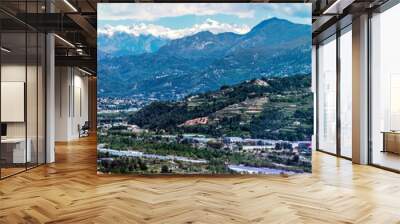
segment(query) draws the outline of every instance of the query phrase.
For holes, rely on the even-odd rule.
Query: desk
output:
[[[390,152],[398,154],[400,154],[400,132],[398,131],[388,131],[386,132],[382,132],[383,134],[383,152]]]
[[[1,139],[2,151],[2,159],[3,159],[8,163],[20,164],[21,163],[31,162],[31,139],[28,138],[27,141],[28,143],[25,152],[25,138],[7,138],[5,139]]]

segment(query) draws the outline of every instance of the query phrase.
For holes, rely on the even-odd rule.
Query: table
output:
[[[383,134],[383,151],[381,152],[389,152],[393,153],[400,154],[400,131],[384,131]]]
[[[6,139],[1,139],[1,155],[2,159],[4,159],[6,163],[20,164],[21,163],[31,162],[31,156],[32,158],[31,149],[31,143],[32,145],[31,139],[19,138],[4,138]],[[28,143],[26,149],[25,151],[25,141],[26,139]]]

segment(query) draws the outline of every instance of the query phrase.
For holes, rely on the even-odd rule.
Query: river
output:
[[[207,160],[197,159],[199,160],[191,159],[186,157],[169,155],[165,156],[153,154],[146,154],[142,152],[138,151],[131,150],[127,151],[122,151],[110,149],[100,148],[98,150],[101,152],[107,152],[111,155],[116,156],[138,157],[150,158],[164,160],[174,160],[186,162],[197,163],[208,163],[208,161]]]
[[[295,174],[295,172],[272,168],[262,167],[255,167],[240,165],[228,165],[229,169],[240,173],[255,174],[271,174],[275,175],[280,174],[286,174],[290,175]]]
[[[108,152],[111,155],[116,156],[139,157],[150,158],[164,160],[174,160],[193,163],[208,163],[208,160],[198,159],[191,159],[186,157],[180,156],[175,156],[169,155],[165,156],[153,154],[148,154],[138,151],[130,150],[126,151],[122,151],[111,149],[102,148],[98,148],[99,151],[104,153]],[[265,167],[255,167],[240,165],[228,165],[228,168],[232,170],[240,173],[255,174],[265,174],[263,175],[269,174],[276,175],[284,173],[290,175],[296,172],[282,170],[282,169],[269,168]]]

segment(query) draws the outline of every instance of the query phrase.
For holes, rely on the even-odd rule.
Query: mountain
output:
[[[197,133],[215,137],[228,136],[236,136],[252,138],[263,138],[295,141],[299,140],[310,139],[313,129],[313,95],[310,89],[311,81],[311,76],[307,74],[282,77],[255,79],[232,86],[222,86],[219,90],[188,96],[179,101],[154,102],[130,116],[129,123],[138,125],[143,128],[155,131],[166,131],[170,133]]]
[[[233,33],[223,33],[214,35],[214,34],[208,31],[203,31],[191,36],[186,37],[179,39],[173,40],[161,48],[157,53],[161,54],[172,55],[178,55],[181,57],[195,60],[202,59],[214,59],[218,57],[223,57],[228,50],[236,43],[240,36],[240,35]]]
[[[247,33],[242,35],[231,33],[214,34],[206,31],[197,33],[193,35],[170,41],[161,46],[158,50],[137,55],[107,57],[99,63],[99,77],[100,81],[99,92],[99,97],[116,96],[122,97],[140,95],[166,100],[173,100],[180,99],[189,94],[214,90],[224,85],[233,85],[251,79],[272,76],[288,76],[296,74],[311,74],[311,26],[293,23],[282,19],[273,18],[261,22]]]
[[[283,19],[271,18],[263,21],[251,29],[251,31],[244,36],[241,43],[237,47],[248,48],[253,48],[256,46],[260,46],[268,48],[280,48],[285,46],[288,48],[296,47],[300,44],[304,44],[308,42],[310,37],[309,36],[311,27],[307,25],[297,24],[288,21]],[[267,45],[265,45],[265,41],[269,41]]]
[[[157,51],[161,47],[168,43],[168,40],[157,37],[150,35],[141,35],[137,36],[123,32],[117,32],[112,35],[102,34],[100,33],[98,36],[98,45],[100,48],[99,52],[101,56],[116,57],[121,56],[136,55],[144,53],[152,53]]]

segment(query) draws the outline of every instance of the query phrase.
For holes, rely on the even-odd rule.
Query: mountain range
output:
[[[110,39],[99,37],[99,61],[98,65],[99,87],[99,97],[123,97],[139,95],[165,100],[176,100],[193,93],[204,92],[217,89],[224,85],[231,85],[255,78],[274,76],[289,76],[297,74],[311,74],[311,25],[296,24],[286,20],[276,18],[272,18],[263,21],[254,27],[247,33],[242,35],[228,32],[216,34],[206,31],[201,32],[175,40],[168,40],[150,36],[134,36],[127,34],[114,34]]]

